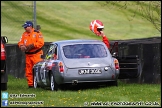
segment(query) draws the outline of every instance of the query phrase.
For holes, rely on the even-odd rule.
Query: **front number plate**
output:
[[[80,69],[82,70],[78,70],[78,74],[80,75],[85,74],[101,74],[101,72],[102,74],[101,69]]]

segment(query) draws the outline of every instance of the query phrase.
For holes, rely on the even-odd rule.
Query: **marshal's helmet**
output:
[[[91,31],[97,35],[99,35],[101,30],[105,29],[104,28],[104,27],[103,23],[99,20],[93,20],[90,24],[89,28],[90,28]]]

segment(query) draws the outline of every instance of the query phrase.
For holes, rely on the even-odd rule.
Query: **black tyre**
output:
[[[3,91],[7,90],[7,83],[1,83],[1,90]]]
[[[58,90],[58,86],[56,82],[55,81],[53,74],[51,72],[50,77],[50,87],[52,91],[57,91]]]
[[[108,83],[107,81],[107,86],[118,86],[118,82],[116,81],[109,81]]]
[[[110,86],[118,86],[118,81],[111,81],[110,84]]]
[[[114,86],[118,86],[118,82],[117,81],[113,81],[112,84]]]

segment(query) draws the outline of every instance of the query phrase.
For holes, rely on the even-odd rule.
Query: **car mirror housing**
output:
[[[5,36],[1,36],[1,39],[4,44],[7,43],[8,43],[8,38]]]
[[[41,58],[44,59],[45,59],[45,55],[41,55]]]

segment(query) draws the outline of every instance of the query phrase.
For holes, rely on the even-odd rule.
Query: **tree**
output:
[[[120,10],[121,9],[125,9],[125,10],[127,9],[132,11],[133,13],[133,14],[132,18],[136,16],[137,14],[148,20],[149,22],[153,24],[156,29],[161,33],[161,1],[107,1],[103,4],[101,5],[118,6]],[[132,9],[132,6],[136,8],[137,9]],[[113,7],[108,7],[111,8]]]

